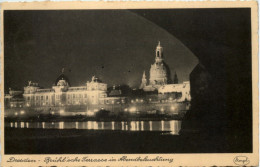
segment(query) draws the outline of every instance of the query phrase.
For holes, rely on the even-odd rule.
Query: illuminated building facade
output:
[[[180,94],[180,98],[176,98],[178,102],[179,101],[189,101],[191,100],[190,89],[190,82],[188,81],[186,81],[180,84],[169,84],[162,86],[158,89],[158,93],[162,95],[166,95],[173,94],[173,93]]]
[[[104,104],[107,96],[107,84],[101,82],[97,77],[93,76],[91,81],[86,83],[86,86],[72,87],[70,87],[69,81],[63,72],[58,78],[52,88],[46,89],[41,89],[37,83],[33,83],[30,81],[28,82],[28,86],[24,87],[24,94],[23,94],[26,106],[56,106],[71,105],[94,104],[92,105],[99,104]]]

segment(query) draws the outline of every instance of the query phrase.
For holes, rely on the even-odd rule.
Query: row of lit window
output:
[[[47,96],[36,96],[36,100],[44,100],[44,99],[48,100],[49,97]],[[32,98],[28,97],[27,96],[27,100],[30,100]],[[34,99],[33,96],[32,99]]]
[[[67,97],[69,98],[67,99],[74,98],[84,98],[82,97],[87,98],[87,94],[84,94],[84,97],[83,94],[74,94],[70,95],[70,93]]]

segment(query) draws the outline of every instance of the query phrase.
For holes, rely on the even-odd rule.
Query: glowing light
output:
[[[87,127],[88,129],[92,129],[92,121],[88,121],[87,123]]]
[[[139,123],[140,122],[136,121],[136,130],[139,131],[140,130],[139,127]]]
[[[59,129],[64,129],[64,122],[59,122]]]
[[[104,122],[101,122],[101,128],[104,129]]]
[[[170,121],[170,129],[172,134],[176,134],[175,129],[176,131],[175,126],[175,121]]]
[[[94,116],[94,111],[88,110],[86,114],[88,116]]]
[[[29,128],[29,124],[30,123],[26,122],[26,128]]]
[[[141,102],[143,102],[143,99],[141,99]]]
[[[150,97],[149,101],[153,100],[151,99]]]
[[[134,100],[131,100],[131,103],[134,103]]]
[[[93,128],[94,130],[98,130],[98,123],[97,122],[93,122]]]
[[[150,131],[154,130],[152,128],[152,121],[149,121],[149,125]]]
[[[121,122],[122,126],[122,130],[124,130],[124,122]]]
[[[78,129],[78,122],[76,122],[76,129]]]
[[[161,108],[161,111],[164,112],[164,108]]]
[[[170,96],[169,100],[173,100],[172,96],[171,98]]]
[[[18,114],[16,111],[15,113],[16,117]]]
[[[59,112],[61,113],[59,114],[61,114],[65,112],[62,108]]]
[[[175,109],[175,107],[173,106],[171,106],[171,111],[174,111]]]
[[[112,130],[115,130],[115,122],[112,122]]]
[[[126,108],[123,110],[126,112],[129,110]]]
[[[134,131],[136,130],[135,122],[133,120],[131,123],[131,130]]]
[[[164,121],[162,119],[161,123],[162,131],[164,131]]]
[[[132,107],[128,110],[131,112],[136,112],[136,107]]]
[[[11,107],[13,107],[13,104],[11,104]]]
[[[28,108],[30,105],[29,103],[26,104]]]
[[[140,99],[136,99],[137,103],[139,100]]]
[[[23,110],[21,110],[20,113],[22,115],[26,112]]]
[[[53,115],[56,113],[53,111],[50,113]]]

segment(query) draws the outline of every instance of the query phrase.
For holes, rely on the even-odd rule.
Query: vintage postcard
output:
[[[258,7],[256,1],[234,2],[113,2],[54,2],[8,3],[1,4],[1,145],[1,166],[7,166],[258,166],[258,67]]]

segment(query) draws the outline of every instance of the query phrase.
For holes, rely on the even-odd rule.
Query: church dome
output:
[[[150,72],[149,84],[147,84],[147,83],[145,75],[143,75],[142,82],[140,86],[140,90],[142,87],[144,90],[148,90],[147,88],[149,88],[149,90],[152,90],[156,89],[162,85],[168,84],[172,83],[171,76],[171,72],[169,66],[164,62],[163,49],[163,48],[159,42],[156,48],[155,53],[155,60],[154,64],[151,65]]]
[[[167,80],[167,83],[170,84],[172,83],[171,75],[171,71],[168,65],[164,62],[163,63],[165,67]]]
[[[62,79],[58,81],[57,86],[68,86],[68,82],[66,80]]]

